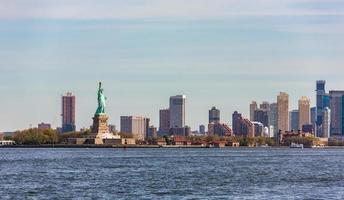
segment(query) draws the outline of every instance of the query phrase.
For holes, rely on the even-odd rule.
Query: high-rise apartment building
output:
[[[330,94],[330,99],[331,119],[331,136],[342,135],[344,135],[344,114],[343,109],[344,105],[344,91],[330,91],[329,96]]]
[[[133,134],[134,138],[138,140],[145,140],[147,135],[148,135],[149,129],[149,118],[147,118],[139,116],[121,116],[120,118],[121,124],[120,130],[124,133],[129,133]]]
[[[300,98],[298,102],[299,110],[299,124],[298,126],[301,131],[303,125],[310,124],[310,99],[304,96]]]
[[[209,123],[216,123],[214,124],[220,123],[220,110],[214,106],[209,110]]]
[[[256,101],[252,101],[250,105],[250,120],[253,121],[254,121],[254,112],[257,108],[257,102]]]
[[[215,123],[213,122],[208,124],[208,135],[212,135],[225,136],[231,136],[232,134],[232,130],[227,124],[219,123]]]
[[[239,136],[250,137],[255,137],[255,125],[249,120],[244,118],[244,119],[241,120],[241,131],[239,135]]]
[[[264,109],[256,109],[254,112],[254,119],[253,121],[262,123],[265,126],[263,127],[268,127],[269,125],[268,111]]]
[[[250,120],[243,118],[241,114],[236,111],[232,114],[232,125],[233,131],[232,133],[237,136],[252,137],[254,137],[255,133],[254,134],[255,129],[254,125]]]
[[[176,95],[178,96],[174,96],[170,97],[170,105],[169,109],[170,119],[170,128],[184,128],[185,126],[185,102],[186,98],[185,95]]]
[[[170,113],[169,109],[161,109],[159,112],[159,132],[161,133],[165,133],[163,134],[169,133],[170,125]]]
[[[291,112],[290,110],[289,116],[290,114],[289,118],[290,116],[290,123],[289,123],[290,125],[289,130],[295,130],[293,131],[298,132],[298,130],[302,130],[300,129],[303,127],[299,128],[299,110],[292,110]]]
[[[282,132],[287,131],[288,131],[289,127],[289,96],[287,93],[283,92],[282,92],[278,95],[277,99],[278,111],[278,129],[282,131]]]
[[[62,115],[61,113],[62,119],[62,133],[74,131],[76,130],[75,121],[75,97],[72,93],[68,92],[66,95],[62,96]]]
[[[241,129],[241,124],[242,114],[236,111],[232,114],[232,125],[233,133],[236,135],[240,133]]]

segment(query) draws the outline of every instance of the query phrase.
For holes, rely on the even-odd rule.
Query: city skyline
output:
[[[20,1],[14,0],[2,0],[0,11],[0,57],[0,87],[1,97],[0,110],[6,115],[0,115],[0,131],[13,131],[19,129],[24,129],[42,122],[50,123],[54,127],[61,125],[61,96],[70,90],[76,97],[76,121],[77,129],[90,126],[96,102],[94,83],[102,81],[107,87],[109,123],[119,125],[121,116],[135,115],[148,117],[154,125],[158,127],[159,109],[168,107],[168,97],[177,94],[183,94],[187,96],[186,124],[197,130],[200,124],[207,124],[208,118],[207,114],[210,106],[217,106],[221,111],[222,122],[230,123],[233,111],[237,110],[249,119],[249,111],[247,107],[252,100],[274,102],[279,91],[287,92],[290,97],[290,109],[296,109],[298,100],[302,95],[311,99],[311,106],[315,105],[314,80],[327,80],[327,89],[340,90],[344,84],[341,76],[344,72],[343,64],[344,30],[342,24],[344,19],[343,2],[336,0],[327,1],[309,0],[285,0],[281,1],[265,0],[257,2],[224,0],[214,1],[207,0],[183,2],[179,0],[173,1],[159,1],[145,0],[132,2],[116,1],[103,1],[99,3],[77,0],[72,2],[64,0],[47,3],[41,0]]]
[[[250,115],[251,105],[253,101],[255,103],[260,102],[264,102],[260,106],[261,106],[265,103],[276,103],[276,97],[281,93],[275,95],[275,99],[271,97],[271,101],[266,99],[258,100],[256,101],[257,98],[251,98],[255,100],[249,102],[245,109],[242,110],[236,109],[232,111],[224,111],[226,113],[231,112],[231,116],[234,111],[238,111],[243,114],[244,118],[250,119]],[[298,111],[299,98],[295,98],[298,99],[296,103],[289,100],[288,106],[289,105],[288,113],[296,109]],[[151,124],[158,128],[160,123],[159,118],[160,112],[164,107],[156,109],[157,116],[155,121]],[[52,123],[52,129],[57,127],[61,128],[61,121],[63,121],[62,113],[63,109],[59,116],[59,121],[56,125]],[[187,95],[182,95],[187,105],[185,111],[185,115],[188,116],[188,109],[190,100],[188,99]],[[27,127],[21,128],[24,129],[34,126],[34,127],[40,123],[47,123],[51,124],[51,122],[46,120],[41,120],[35,124],[31,124]],[[193,126],[189,125],[187,120],[185,120],[185,125],[190,126],[193,130],[197,130],[203,123],[200,122],[195,125],[195,129]],[[206,120],[204,123],[206,125],[209,120],[209,107],[204,112]],[[67,92],[59,98],[64,97],[71,95],[76,99],[79,99],[75,94],[70,92]],[[119,128],[121,123],[121,117],[126,115],[120,115],[118,120],[117,118],[118,123],[111,123]],[[135,115],[129,113],[127,116],[145,117],[150,118],[150,117],[145,115],[139,114],[133,114]],[[81,126],[76,123],[75,125],[77,130],[81,128],[89,128],[91,124],[85,126]],[[232,119],[230,115],[230,120],[224,120],[224,123],[231,125],[231,121]],[[310,108],[311,108],[316,106],[316,102],[310,102]],[[59,102],[59,106],[63,108],[63,98],[61,102]],[[78,113],[78,107],[77,102],[75,107],[75,112]],[[315,91],[313,89],[314,99],[316,95]],[[330,88],[329,91],[337,91]],[[289,99],[294,99],[290,97],[289,93],[285,93],[289,95]],[[302,96],[302,98],[306,98],[310,98],[306,96]],[[294,104],[295,104],[295,107],[289,107]],[[210,107],[214,110],[214,105]],[[166,101],[168,106],[168,97]],[[169,98],[176,97],[174,96],[170,96]],[[259,105],[256,109],[259,110]],[[315,81],[313,85],[315,88]],[[76,122],[78,118],[76,115]],[[78,100],[74,100],[75,103]],[[96,105],[92,106],[96,108]],[[111,114],[109,114],[109,115],[111,119]],[[228,116],[224,117],[228,119]],[[19,128],[14,130],[20,130]],[[110,120],[112,122],[115,120]],[[250,121],[255,121],[254,119]],[[218,106],[215,107],[218,109]],[[221,108],[221,112],[223,112]],[[175,95],[178,96],[180,95]]]

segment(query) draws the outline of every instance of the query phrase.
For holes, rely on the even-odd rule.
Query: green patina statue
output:
[[[98,97],[98,107],[95,114],[97,115],[101,115],[105,114],[106,98],[103,93],[103,88],[101,88],[101,82],[99,82]]]

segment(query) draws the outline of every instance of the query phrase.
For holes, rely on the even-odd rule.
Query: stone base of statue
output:
[[[109,134],[109,130],[107,120],[108,122],[108,118],[107,115],[103,114],[96,114],[93,118],[93,123],[92,130],[90,136],[90,138],[94,139],[94,144],[101,144],[105,143],[103,141],[105,135]]]

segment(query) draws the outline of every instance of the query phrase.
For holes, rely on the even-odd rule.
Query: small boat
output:
[[[291,143],[290,148],[299,148],[303,149],[304,148],[303,144]]]
[[[261,145],[257,145],[257,147],[263,148],[267,148],[271,147],[267,144],[263,144]]]

